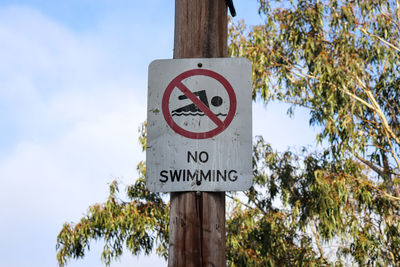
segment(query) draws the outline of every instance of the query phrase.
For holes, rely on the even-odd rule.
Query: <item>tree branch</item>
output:
[[[345,87],[341,90],[351,97],[367,107],[374,111],[376,109],[373,106],[361,98],[351,92],[346,88],[348,87]]]
[[[400,201],[400,197],[397,197],[390,194],[384,191],[373,185],[370,181],[366,181],[357,177],[355,177],[351,175],[345,175],[348,177],[354,180],[356,180],[361,183],[375,190],[379,193],[391,200],[396,201]]]
[[[320,253],[320,258],[324,258],[324,252],[321,243],[320,237],[317,231],[316,230],[316,219],[314,215],[312,223],[311,221],[310,224],[310,228],[313,235],[316,241],[316,244],[318,249]]]
[[[390,47],[390,48],[394,49],[399,52],[400,52],[400,48],[399,48],[391,43],[389,42],[388,42],[379,36],[374,34],[369,33],[363,28],[359,28],[360,31],[367,35],[371,37],[373,37],[379,40],[383,43]]]
[[[395,161],[396,161],[397,167],[400,171],[400,162],[396,155],[394,151],[393,145],[391,141],[391,138],[395,140],[396,143],[400,145],[400,139],[393,131],[388,123],[385,115],[382,111],[380,107],[372,93],[362,81],[358,76],[357,78],[358,82],[366,94],[372,104],[373,108],[373,109],[377,114],[379,117],[385,132],[386,137],[388,140],[389,145],[391,149],[391,153]]]
[[[400,24],[400,1],[398,0],[396,0],[396,9],[397,19],[397,23]]]
[[[353,153],[354,156],[364,164],[366,165],[377,173],[381,176],[383,176],[384,175],[383,170],[382,170],[378,167],[376,166],[372,163],[368,161],[356,153]]]
[[[268,217],[268,214],[253,201],[252,201],[255,206],[257,207],[253,207],[247,204],[240,200],[239,199],[239,198],[231,196],[233,195],[226,194],[226,196],[234,201],[235,201],[248,208],[252,210],[256,210],[256,209],[260,210],[260,211],[264,216]],[[248,197],[247,193],[246,195],[245,193],[246,197]]]

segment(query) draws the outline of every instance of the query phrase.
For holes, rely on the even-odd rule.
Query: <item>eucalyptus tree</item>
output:
[[[230,199],[227,217],[227,258],[229,266],[301,266],[305,265],[342,266],[347,265],[396,266],[400,260],[400,200],[399,196],[400,170],[400,5],[399,0],[385,1],[375,0],[343,1],[273,1],[259,0],[259,14],[265,23],[247,27],[243,22],[230,25],[230,55],[250,58],[253,65],[253,96],[266,102],[275,101],[290,103],[290,112],[296,112],[296,108],[304,108],[310,111],[310,125],[316,125],[320,131],[315,138],[322,145],[297,152],[289,151],[277,152],[261,138],[254,139],[253,162],[254,186],[242,194],[226,192]],[[89,207],[87,215],[75,224],[65,224],[57,239],[59,265],[64,265],[69,258],[83,257],[92,239],[104,239],[105,244],[102,256],[106,263],[122,254],[124,246],[133,254],[148,253],[155,247],[161,256],[167,257],[169,206],[164,195],[147,192],[144,185],[145,162],[138,164],[140,177],[135,184],[127,188],[128,202],[118,199],[118,185],[114,183],[110,185],[110,196],[107,202]],[[145,149],[145,126],[140,139]]]

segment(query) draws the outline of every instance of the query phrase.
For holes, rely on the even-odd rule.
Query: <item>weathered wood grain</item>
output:
[[[168,266],[173,267],[221,267],[226,266],[225,245],[226,241],[225,232],[225,192],[205,192],[201,193],[191,192],[183,192],[181,193],[171,193],[170,232],[170,240]],[[175,0],[175,25],[174,58],[196,58],[227,57],[227,13],[225,0]]]

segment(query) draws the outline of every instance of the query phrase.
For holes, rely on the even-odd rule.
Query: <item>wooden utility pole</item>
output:
[[[226,266],[225,241],[225,192],[181,192],[179,193],[171,193],[170,230],[170,238],[168,267],[200,267],[210,266],[221,267]],[[214,58],[227,56],[227,10],[225,0],[175,0],[175,25],[174,58]]]

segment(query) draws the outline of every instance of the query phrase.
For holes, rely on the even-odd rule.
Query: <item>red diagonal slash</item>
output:
[[[224,122],[219,119],[200,99],[185,86],[182,82],[178,82],[176,85],[177,88],[182,91],[182,93],[186,95],[198,108],[202,111],[219,127],[223,126],[224,124]]]

